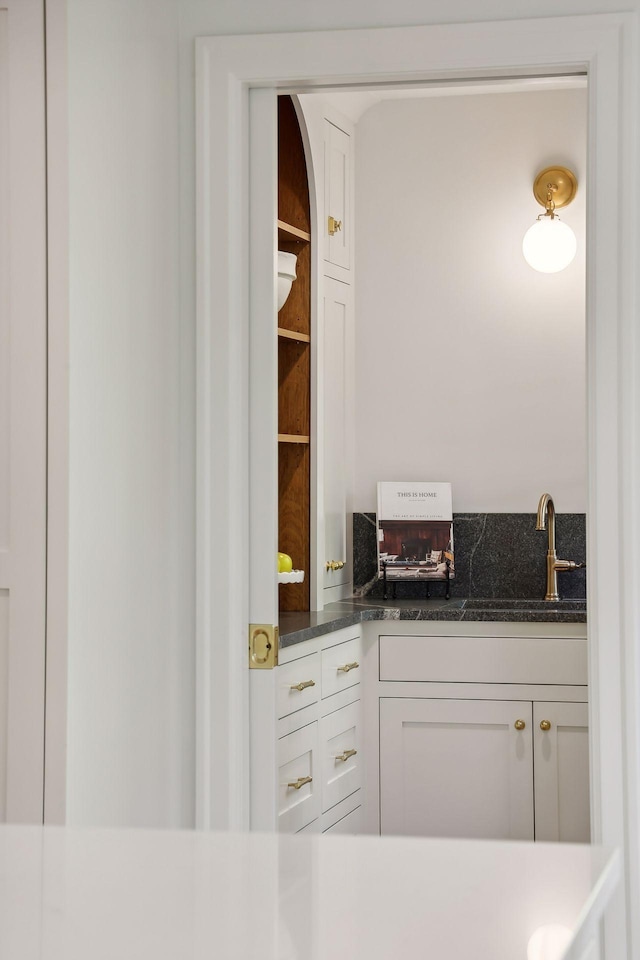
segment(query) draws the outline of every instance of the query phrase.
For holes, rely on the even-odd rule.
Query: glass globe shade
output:
[[[523,240],[523,253],[526,260],[533,269],[545,273],[553,273],[561,271],[571,263],[575,256],[577,248],[576,238],[571,228],[557,217],[544,217],[533,224],[526,233]]]

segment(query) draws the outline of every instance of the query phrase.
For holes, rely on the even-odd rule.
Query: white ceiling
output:
[[[527,78],[510,78],[429,82],[417,87],[398,85],[391,87],[379,87],[353,91],[326,90],[310,95],[320,97],[356,123],[366,111],[383,100],[472,95],[502,94],[586,88],[587,80],[585,75]]]

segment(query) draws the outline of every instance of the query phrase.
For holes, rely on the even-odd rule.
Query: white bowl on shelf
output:
[[[283,251],[278,251],[278,304],[277,308],[278,312],[281,310],[289,295],[293,281],[297,278],[296,270],[297,256],[291,253]]]
[[[300,583],[304,581],[305,572],[302,570],[293,570],[289,572],[278,572],[278,583]]]

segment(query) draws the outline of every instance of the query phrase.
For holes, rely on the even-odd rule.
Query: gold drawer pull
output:
[[[351,670],[355,669],[359,667],[359,663],[356,661],[337,667],[337,671],[347,673]]]
[[[521,731],[525,729],[526,725],[525,721],[521,719],[517,719],[514,724],[515,729],[519,731]]]
[[[344,568],[346,561],[338,561],[332,560],[326,562],[326,570],[336,571]]]
[[[286,785],[290,788],[297,790],[301,789],[301,787],[309,783],[311,783],[313,778],[310,775],[305,777],[300,777],[294,782],[290,782]]]
[[[335,761],[346,761],[357,754],[357,750],[353,749],[349,749],[345,751],[341,755],[335,756]]]
[[[296,690],[300,692],[307,688],[315,686],[315,681],[309,680],[293,685],[289,688],[292,690]]]
[[[550,730],[551,728],[551,722],[547,720],[542,720],[540,723],[540,729],[545,732]]]
[[[328,232],[330,236],[334,236],[336,232],[340,231],[342,228],[342,221],[338,220],[331,216],[328,216]]]

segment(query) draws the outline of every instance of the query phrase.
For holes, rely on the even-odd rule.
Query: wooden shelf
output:
[[[287,443],[310,444],[310,437],[308,436],[288,434],[278,434],[278,443]]]
[[[282,220],[277,220],[278,234],[278,238],[279,242],[310,242],[310,233],[300,229]]]
[[[297,570],[310,570],[311,514],[311,362],[311,223],[309,189],[303,140],[293,101],[290,96],[278,96],[278,248],[296,254],[296,279],[276,322],[278,340],[278,549],[290,555]],[[280,611],[308,611],[310,607],[310,580],[306,576],[303,582],[282,584],[278,587]]]
[[[277,328],[278,337],[292,340],[301,343],[310,343],[311,337],[307,334],[298,332],[281,327]]]

